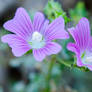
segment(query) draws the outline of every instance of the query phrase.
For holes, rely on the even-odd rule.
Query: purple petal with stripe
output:
[[[45,33],[45,35],[48,41],[54,40],[57,39],[62,39],[69,38],[69,36],[67,32],[65,31],[64,26],[64,19],[62,17],[58,17],[60,18],[55,19],[48,27]]]
[[[61,48],[62,47],[58,44],[54,42],[51,42],[47,43],[45,47],[42,48],[37,50],[33,50],[33,54],[37,61],[42,61],[47,55],[56,54],[60,52]]]
[[[13,34],[9,34],[4,36],[3,36],[1,40],[3,41],[1,42],[7,43],[8,43],[8,44],[12,49],[13,54],[17,57],[24,55],[25,53],[31,49],[28,44],[25,40]]]
[[[46,57],[46,56],[42,49],[36,50],[37,49],[33,50],[33,54],[36,60],[40,62]]]
[[[40,33],[42,26],[43,28],[43,26],[45,19],[44,15],[40,12],[37,12],[34,17],[33,23],[34,29],[34,31],[39,31]]]
[[[49,42],[49,44],[48,42],[44,48],[43,49],[45,50],[43,50],[46,55],[56,54],[60,52],[61,48],[62,49],[60,45],[54,42]]]
[[[74,43],[68,43],[67,48],[69,50],[73,52],[77,55],[81,54],[80,53],[80,48]]]
[[[31,35],[33,30],[34,30],[31,20],[29,16],[25,10],[24,8],[18,8],[16,12],[15,17],[11,20],[7,21],[4,25],[4,28],[12,32],[21,37],[25,39],[26,38],[30,35]]]
[[[41,27],[41,31],[40,31],[44,36],[45,38],[45,34],[47,27],[48,29],[49,24],[49,20],[45,20],[42,28]]]
[[[84,18],[80,19],[80,20],[76,27],[74,28],[72,28],[68,29],[68,30],[74,39],[76,43],[80,48],[80,50],[85,50],[88,46],[90,38],[90,29],[88,20],[85,18]]]
[[[89,45],[88,46],[87,50],[91,51],[92,53],[92,37],[90,37]]]
[[[77,64],[78,66],[82,66],[83,65],[80,57],[81,57],[80,48],[74,43],[70,43],[67,45],[67,49],[75,53],[77,58]]]

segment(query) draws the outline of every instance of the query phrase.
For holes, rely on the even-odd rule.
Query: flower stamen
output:
[[[45,45],[45,41],[42,34],[36,31],[32,34],[32,37],[30,41],[28,42],[31,46],[33,49],[37,49],[41,48]]]

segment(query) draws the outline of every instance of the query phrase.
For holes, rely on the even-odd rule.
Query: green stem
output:
[[[68,67],[72,69],[73,67],[75,69],[79,69],[80,71],[80,67],[79,67],[75,64],[71,64],[66,61],[61,60],[63,59],[57,58],[57,61],[61,64],[66,65],[64,66]]]
[[[66,63],[66,62],[59,58],[57,58],[58,62],[70,68],[71,68],[71,64]]]
[[[53,55],[50,62],[48,69],[48,73],[46,77],[46,81],[47,85],[45,92],[50,92],[50,83],[52,72],[53,67],[56,59],[56,57],[57,56]]]

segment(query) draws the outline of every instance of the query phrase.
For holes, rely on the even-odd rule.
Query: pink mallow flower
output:
[[[50,24],[49,25],[49,21],[45,19],[44,15],[42,13],[38,12],[35,15],[33,20],[33,24],[29,16],[25,10],[24,8],[18,8],[15,15],[13,19],[8,21],[4,24],[4,28],[7,30],[8,30],[13,33],[15,34],[9,34],[2,37],[2,42],[7,43],[8,43],[8,44],[12,49],[13,54],[17,57],[19,57],[23,55],[28,51],[32,49],[33,51],[33,55],[37,61],[42,61],[47,55],[56,54],[61,51],[61,46],[58,44],[54,42],[52,42],[52,40],[59,39],[65,39],[69,37],[68,33],[65,31],[64,26],[64,19],[61,17],[60,17],[55,20]]]
[[[90,34],[91,34],[90,31],[89,23],[88,19],[84,18],[81,18],[79,22],[76,26],[75,28],[69,28],[69,30],[68,30],[72,36],[75,41],[75,43],[69,43],[67,46],[68,49],[76,54],[77,61],[77,65],[81,67],[82,66],[84,66],[90,69],[91,71],[92,69],[92,38]]]

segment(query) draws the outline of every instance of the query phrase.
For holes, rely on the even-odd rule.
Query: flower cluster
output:
[[[33,53],[33,55],[37,61],[41,61],[47,56],[52,54],[56,54],[60,52],[61,48],[61,46],[52,40],[59,39],[65,39],[69,38],[69,34],[68,33],[65,29],[64,20],[62,17],[56,18],[53,22],[49,24],[49,20],[45,19],[44,15],[40,12],[37,12],[34,17],[33,21],[32,21],[27,13],[24,8],[18,8],[14,17],[12,20],[10,20],[4,24],[4,28],[9,31],[13,33],[11,34],[9,34],[2,37],[2,42],[7,43],[12,49],[13,54],[17,57],[19,57],[23,55],[28,51],[32,49]],[[75,43],[68,43],[67,47],[68,49],[76,54],[77,61],[77,65],[80,66],[85,66],[92,70],[92,42],[91,44],[92,38],[90,34],[90,31],[89,22],[86,18],[82,18],[76,26],[77,27],[69,28],[68,30],[69,32],[72,36],[75,41]]]

